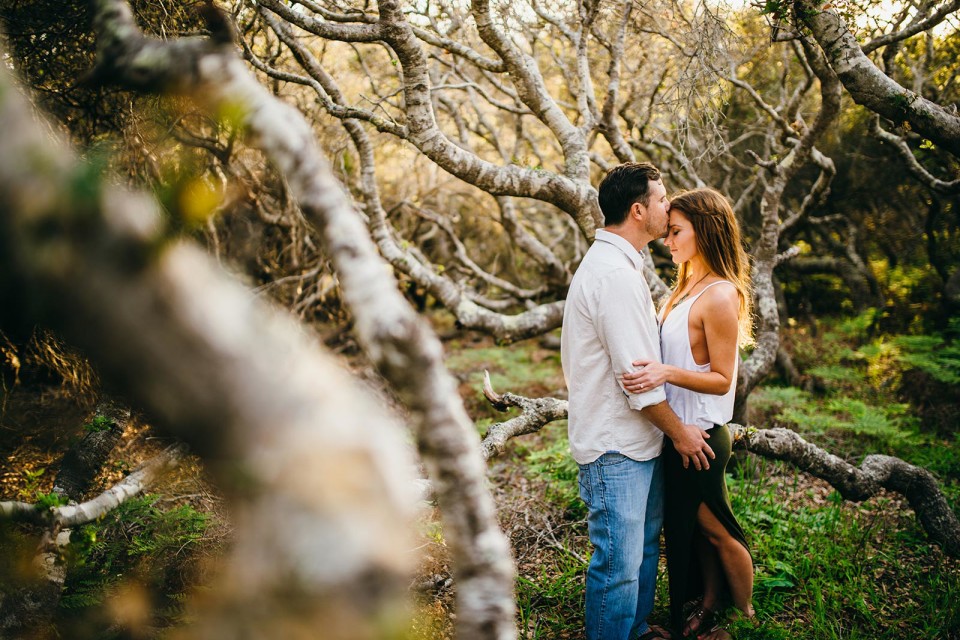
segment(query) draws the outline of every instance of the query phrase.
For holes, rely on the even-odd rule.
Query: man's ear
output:
[[[630,208],[629,214],[634,217],[641,220],[646,212],[645,207],[639,202],[634,202]]]

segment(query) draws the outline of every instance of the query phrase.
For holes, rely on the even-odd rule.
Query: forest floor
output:
[[[794,638],[921,638],[960,639],[960,562],[930,542],[901,496],[885,493],[858,504],[845,501],[825,482],[780,463],[738,452],[727,471],[734,511],[747,532],[756,567],[755,601],[757,624],[731,628],[738,640]],[[95,542],[80,549],[85,563],[67,584],[55,624],[74,638],[153,637],[162,629],[189,619],[184,602],[206,583],[207,570],[229,544],[230,525],[217,492],[197,460],[190,460],[144,498],[96,527]],[[960,505],[960,443],[956,436],[924,429],[900,395],[906,375],[891,381],[889,356],[850,342],[849,335],[797,331],[788,338],[799,366],[819,372],[829,389],[811,392],[773,382],[751,395],[751,425],[785,426],[855,464],[867,453],[888,453],[933,470],[954,510]],[[576,470],[567,450],[565,421],[512,441],[505,453],[489,462],[489,477],[502,528],[510,539],[517,566],[518,625],[521,639],[582,639],[583,582],[590,551],[582,505],[577,495]],[[0,433],[0,499],[29,499],[50,491],[59,460],[93,407],[78,401],[75,388],[32,385],[42,393],[26,394],[26,388],[5,393]],[[531,396],[566,396],[555,339],[530,340],[504,348],[477,334],[446,331],[447,364],[460,382],[461,396],[481,435],[492,424],[511,417],[493,410],[482,395],[483,371],[489,371],[495,389]],[[421,520],[423,562],[412,586],[418,601],[409,640],[452,638],[455,589],[441,523],[435,509]],[[135,416],[110,461],[89,491],[91,496],[109,486],[167,443]],[[117,594],[129,593],[132,583],[151,586],[138,591],[160,615],[147,620],[105,623]],[[27,538],[8,531],[0,536],[0,576],[9,577],[14,549],[28,549]],[[666,583],[663,560],[654,621],[666,623]],[[362,373],[366,365],[346,348],[350,367]]]

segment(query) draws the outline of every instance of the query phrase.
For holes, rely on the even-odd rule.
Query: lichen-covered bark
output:
[[[509,393],[497,394],[492,387],[489,374],[485,371],[483,392],[488,401],[501,412],[513,407],[518,407],[522,409],[521,415],[507,421],[491,426],[482,440],[481,449],[485,460],[503,453],[509,440],[515,437],[535,432],[547,423],[567,417],[567,402],[556,398],[541,398],[533,399]]]
[[[927,534],[944,548],[945,552],[953,557],[960,557],[960,523],[944,497],[934,476],[927,470],[910,464],[898,458],[884,455],[867,455],[858,467],[808,442],[791,430],[780,428],[749,430],[737,425],[731,425],[735,448],[741,448],[765,457],[789,462],[800,469],[826,481],[839,491],[844,498],[856,502],[871,498],[883,488],[905,496]]]
[[[122,409],[109,401],[103,401],[97,405],[95,418],[102,418],[104,422],[97,424],[90,422],[95,427],[85,433],[67,452],[62,459],[54,484],[53,491],[74,501],[78,501],[96,474],[100,472],[109,455],[119,440],[129,420],[129,411]]]
[[[809,0],[797,0],[794,11],[800,22],[807,26],[826,56],[833,71],[856,102],[896,123],[909,122],[913,130],[956,156],[960,156],[960,116],[902,86],[881,71],[866,55],[840,15],[833,8],[822,8]]]
[[[392,610],[412,559],[405,535],[413,508],[409,487],[412,464],[399,423],[367,395],[290,317],[267,306],[226,275],[200,248],[158,237],[159,215],[151,199],[109,187],[97,173],[82,165],[62,142],[53,142],[2,70],[0,78],[0,218],[0,274],[30,303],[18,311],[56,330],[85,351],[108,382],[152,415],[155,424],[186,441],[205,459],[231,500],[237,537],[223,582],[214,589],[219,608],[206,608],[195,637],[269,636],[291,611],[293,591],[313,604],[294,613],[298,624],[322,625],[330,638],[373,638],[389,632],[371,622],[370,611]],[[207,68],[207,59],[190,68]]]
[[[127,29],[132,17],[120,13],[116,2],[100,0],[98,37],[112,43],[123,33],[127,49],[118,44],[117,60],[104,60],[118,81],[128,86],[169,86],[194,97],[215,114],[225,107],[240,113],[239,118],[253,144],[266,154],[286,180],[303,213],[321,233],[325,250],[337,271],[345,301],[354,318],[356,334],[365,351],[410,410],[419,450],[433,481],[460,586],[457,617],[458,631],[465,637],[509,638],[514,636],[513,566],[507,542],[496,522],[494,505],[488,490],[476,435],[457,393],[456,383],[444,366],[442,345],[425,320],[419,317],[399,292],[398,286],[370,238],[366,226],[317,145],[312,129],[299,112],[277,99],[254,78],[232,51],[208,42],[206,49],[182,40],[161,43],[147,40]],[[381,31],[381,37],[400,41],[407,35]],[[144,82],[147,70],[168,77]],[[349,541],[353,545],[370,539],[372,532]],[[375,513],[379,501],[373,499],[366,508]],[[418,87],[409,87],[412,99],[420,95]],[[140,56],[150,54],[150,66],[142,63]],[[420,126],[410,122],[411,133]],[[297,537],[308,538],[302,530]]]

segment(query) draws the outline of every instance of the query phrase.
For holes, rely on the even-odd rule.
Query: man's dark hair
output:
[[[658,169],[648,162],[640,163],[625,163],[611,169],[602,180],[598,188],[599,192],[599,204],[604,217],[604,226],[614,226],[623,223],[633,203],[639,202],[645,206],[649,204],[650,189],[649,184],[660,180],[661,175]]]

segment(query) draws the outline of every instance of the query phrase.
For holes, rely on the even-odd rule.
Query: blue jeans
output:
[[[607,452],[594,462],[579,466],[579,488],[581,497],[588,509],[588,529],[593,551],[586,578],[586,640],[632,640],[648,631],[647,618],[653,610],[659,555],[659,540],[663,519],[663,487],[662,466],[659,458],[642,462],[635,461],[617,452]]]

